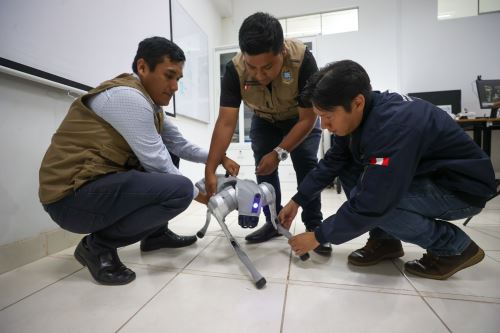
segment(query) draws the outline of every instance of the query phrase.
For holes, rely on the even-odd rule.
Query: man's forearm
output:
[[[213,132],[213,133],[206,165],[206,172],[215,173],[216,168],[220,164],[225,153],[231,141],[232,136],[236,125],[238,115],[236,110],[236,115],[229,113],[234,111],[221,110]]]
[[[311,109],[302,109],[299,111],[300,116],[299,120],[292,128],[282,141],[279,146],[284,149],[290,152],[298,146],[307,136],[313,128],[316,122],[317,118]]]
[[[220,132],[216,134],[214,130],[214,135],[212,136],[212,140],[209,153],[207,160],[206,167],[207,172],[215,173],[216,168],[221,162],[230,143],[226,144],[226,140],[230,142],[230,135],[228,140],[226,135],[224,135],[223,131],[217,131]]]

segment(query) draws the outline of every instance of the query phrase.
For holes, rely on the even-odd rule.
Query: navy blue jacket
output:
[[[436,184],[454,192],[473,206],[484,207],[485,202],[495,193],[495,175],[490,159],[455,122],[446,112],[425,101],[387,92],[372,92],[364,110],[363,119],[359,127],[348,136],[334,138],[334,143],[319,163],[317,168],[311,171],[301,183],[293,200],[303,207],[310,199],[317,195],[338,176],[342,168],[356,166],[363,170],[348,200],[338,210],[335,217],[323,223],[315,232],[317,240],[321,243],[331,242],[338,245],[373,229],[377,224],[377,220],[395,212],[395,208],[408,189],[413,179],[420,176],[430,177]]]

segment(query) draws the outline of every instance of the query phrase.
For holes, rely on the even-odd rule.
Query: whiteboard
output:
[[[92,87],[96,86],[103,81],[125,72],[132,72],[131,66],[137,50],[138,43],[145,38],[153,36],[162,36],[170,39],[169,0],[146,0],[142,1],[130,0],[87,0],[83,1],[73,0],[0,0],[0,57]]]
[[[186,56],[186,61],[184,66],[183,77],[179,82],[179,89],[175,96],[175,113],[207,123],[210,123],[209,81],[209,63],[208,38],[206,34],[180,4],[178,0],[171,0],[172,39],[176,44],[182,48]]]

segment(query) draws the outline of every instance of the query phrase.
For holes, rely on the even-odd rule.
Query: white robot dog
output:
[[[275,193],[274,187],[268,183],[257,184],[253,181],[240,179],[231,176],[217,175],[217,194],[213,196],[209,199],[205,225],[198,231],[197,236],[203,239],[211,219],[211,215],[214,215],[220,225],[223,232],[235,251],[239,258],[249,271],[257,288],[260,289],[264,287],[266,283],[265,279],[257,270],[249,258],[229,231],[225,223],[225,217],[234,210],[239,210],[238,223],[244,228],[253,228],[257,226],[262,206],[268,205],[271,213],[271,220],[273,225],[279,233],[289,239],[292,237],[291,233],[280,224],[276,216]],[[206,193],[204,178],[195,184],[202,193]],[[301,260],[307,260],[309,257],[309,253],[300,256]]]

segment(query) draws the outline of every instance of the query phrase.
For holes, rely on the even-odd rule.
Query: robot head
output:
[[[242,180],[235,177],[226,177],[218,174],[218,193],[209,199],[208,206],[209,210],[221,221],[232,211],[237,209],[239,213],[238,220],[239,225],[245,228],[253,228],[257,226],[262,207],[266,205],[270,206],[271,215],[275,217],[275,191],[271,184],[265,183],[257,184],[251,180]],[[204,178],[195,184],[201,192],[205,192]]]
[[[262,206],[262,195],[259,187],[255,182],[248,180],[239,180],[236,184],[236,196],[238,203],[238,213],[239,211],[238,221],[239,225],[245,228],[253,228],[257,226]]]

